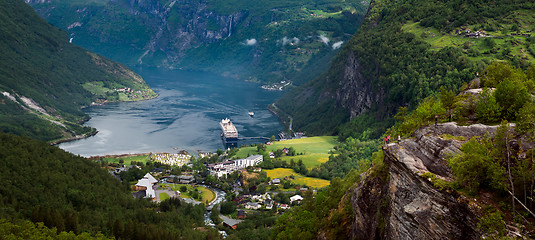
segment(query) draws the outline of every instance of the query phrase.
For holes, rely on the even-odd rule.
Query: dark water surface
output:
[[[283,127],[279,120],[267,110],[266,106],[281,96],[281,92],[262,90],[258,84],[223,77],[209,73],[174,70],[148,69],[136,70],[159,95],[157,99],[137,102],[116,103],[90,107],[85,110],[92,118],[85,124],[98,129],[99,133],[89,138],[61,144],[59,146],[67,151],[84,156],[150,152],[176,152],[175,149],[186,150],[190,153],[213,151],[219,148],[223,149],[223,144],[221,140],[219,123],[221,119],[228,117],[236,125],[240,137],[269,137],[278,133]],[[255,111],[254,119],[248,116],[249,111]],[[239,142],[243,144],[252,142]]]

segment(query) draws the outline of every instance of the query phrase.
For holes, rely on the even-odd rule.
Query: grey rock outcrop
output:
[[[388,166],[387,174],[381,177],[369,172],[351,193],[355,217],[350,234],[352,239],[479,239],[481,235],[476,226],[478,219],[478,207],[470,203],[469,199],[459,195],[452,191],[440,190],[428,179],[421,176],[425,172],[432,172],[436,177],[447,181],[451,179],[451,171],[447,165],[446,158],[451,154],[458,153],[463,143],[473,137],[482,136],[488,133],[492,136],[496,131],[496,127],[479,124],[468,126],[459,126],[454,123],[446,123],[421,129],[415,132],[414,138],[404,140],[398,143],[390,143],[383,148],[384,156],[384,161]]]

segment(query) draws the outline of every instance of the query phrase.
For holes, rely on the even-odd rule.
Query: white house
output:
[[[303,201],[303,197],[302,197],[299,195],[293,195],[295,196],[290,197],[290,203],[292,203],[296,201],[299,203],[302,199]]]
[[[148,198],[154,199],[156,195],[154,190],[153,185],[158,182],[153,176],[148,173],[141,179],[137,181],[139,182],[135,185],[137,191],[145,190],[145,197]]]
[[[248,209],[256,209],[254,210],[261,208],[261,205],[257,203],[249,202],[245,204],[245,208]]]

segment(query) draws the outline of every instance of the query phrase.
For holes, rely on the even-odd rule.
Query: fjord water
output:
[[[266,109],[267,105],[275,101],[283,93],[276,91],[263,90],[257,83],[246,82],[209,73],[177,70],[145,69],[136,70],[145,80],[149,86],[159,94],[158,98],[150,100],[135,102],[112,103],[101,106],[94,106],[84,109],[92,118],[85,124],[95,128],[100,132],[96,135],[85,139],[60,144],[59,147],[75,154],[86,156],[154,152],[167,152],[172,153],[178,150],[186,150],[191,153],[214,151],[219,148],[224,149],[220,135],[221,131],[218,123],[224,118],[230,118],[237,128],[240,137],[269,137],[278,133],[283,127],[279,120]],[[255,115],[252,119],[248,115],[248,111],[254,111]],[[248,144],[252,142],[239,142]]]

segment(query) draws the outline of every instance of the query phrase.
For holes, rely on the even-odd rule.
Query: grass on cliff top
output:
[[[327,180],[317,178],[307,177],[297,173],[292,169],[280,168],[274,168],[276,169],[268,170],[264,170],[271,179],[277,178],[284,179],[285,177],[294,176],[294,180],[291,181],[294,183],[300,185],[305,185],[309,187],[316,188],[321,188],[329,185],[331,183]]]

